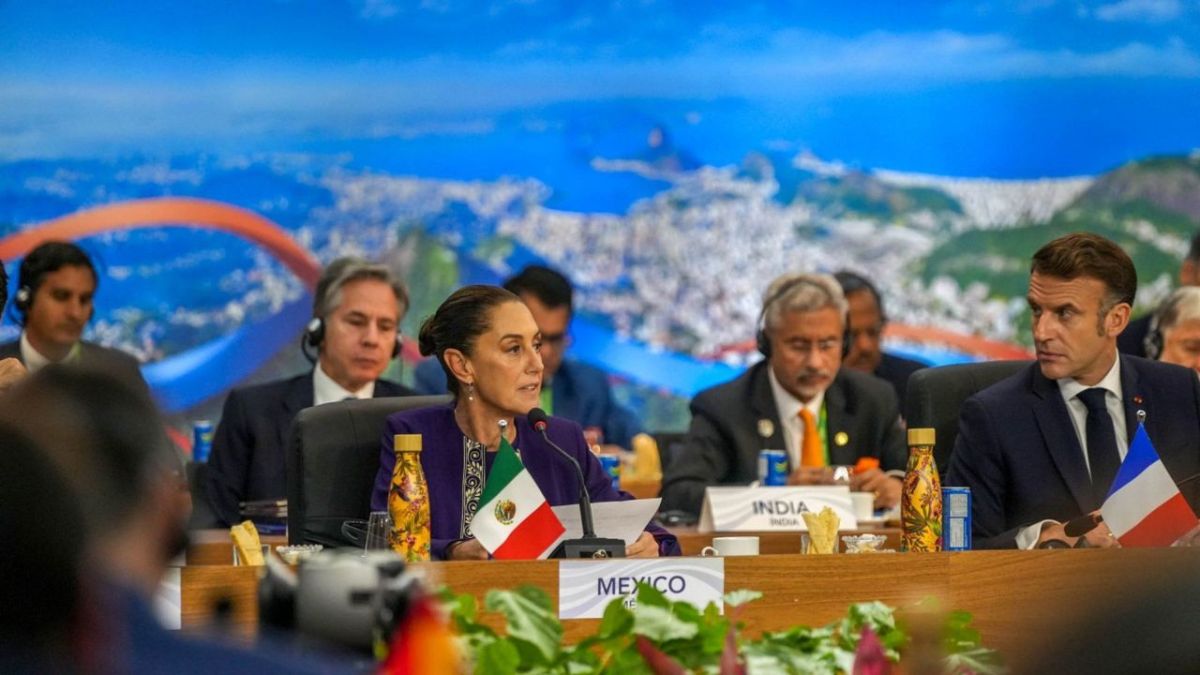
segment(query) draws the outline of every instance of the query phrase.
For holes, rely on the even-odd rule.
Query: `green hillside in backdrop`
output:
[[[1174,283],[1182,255],[1177,251],[1163,249],[1161,242],[1187,242],[1200,228],[1200,157],[1174,157],[1151,157],[1125,165],[1101,176],[1070,205],[1056,213],[1049,221],[1008,228],[968,231],[955,236],[940,245],[927,257],[922,275],[926,282],[940,276],[949,276],[964,286],[973,282],[986,283],[994,297],[1007,298],[1023,296],[1027,289],[1029,259],[1037,249],[1054,238],[1075,231],[1093,232],[1114,240],[1129,253],[1138,270],[1139,286],[1144,286],[1165,275]]]
[[[800,183],[796,190],[796,198],[816,206],[830,217],[864,217],[887,221],[893,220],[902,215],[925,210],[935,215],[962,215],[962,207],[954,198],[938,189],[922,187],[901,187],[892,185],[861,172],[852,172],[840,177],[822,177]]]

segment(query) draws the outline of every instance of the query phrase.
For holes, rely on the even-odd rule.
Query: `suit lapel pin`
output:
[[[1133,399],[1134,404],[1139,406],[1143,404],[1144,400],[1142,396],[1140,395],[1134,395],[1132,401]]]
[[[757,423],[757,430],[759,435],[764,439],[773,437],[775,431],[775,426],[772,420],[767,418],[760,418]]]
[[[836,446],[841,447],[847,445],[849,441],[849,437],[847,433],[843,431],[840,431],[835,434],[834,438],[834,442]]]

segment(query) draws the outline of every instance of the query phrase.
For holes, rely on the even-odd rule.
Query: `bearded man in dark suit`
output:
[[[1063,522],[1100,509],[1136,430],[1139,412],[1145,412],[1147,433],[1173,480],[1181,481],[1200,472],[1200,381],[1192,370],[1118,353],[1117,339],[1128,323],[1137,283],[1133,262],[1119,246],[1097,234],[1075,233],[1051,241],[1033,256],[1028,294],[1037,363],[966,400],[961,413],[958,435],[945,484],[972,489],[973,533],[976,548],[1031,548],[1053,539],[1075,546],[1078,538],[1067,536]],[[1089,545],[1105,547],[1118,545],[1103,523],[1085,535]],[[1200,505],[1200,483],[1180,487],[1194,509]]]
[[[789,455],[790,484],[819,484],[831,481],[830,465],[854,465],[862,457],[878,458],[880,466],[853,474],[851,489],[875,492],[877,508],[890,508],[899,502],[906,452],[896,395],[888,383],[871,375],[840,368],[847,349],[847,302],[837,281],[828,275],[790,274],[775,279],[765,293],[760,321],[759,348],[767,358],[732,381],[701,392],[691,402],[692,422],[679,455],[664,468],[662,509],[699,512],[707,485],[746,484],[757,479],[757,457],[762,449],[785,449]]]
[[[314,318],[305,332],[305,342],[318,351],[313,371],[291,378],[233,390],[226,400],[220,422],[216,429],[207,470],[207,495],[217,519],[227,526],[241,521],[239,502],[286,499],[286,432],[297,413],[304,408],[345,399],[411,395],[411,389],[379,378],[390,362],[400,352],[399,325],[408,307],[406,287],[385,267],[354,258],[342,258],[329,264],[318,283],[314,299]]]

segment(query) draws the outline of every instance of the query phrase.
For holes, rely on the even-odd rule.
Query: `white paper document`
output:
[[[595,502],[591,503],[595,533],[598,537],[619,539],[630,545],[640,536],[656,513],[661,502],[660,498],[619,501]],[[566,530],[560,539],[578,538],[582,536],[582,527],[580,510],[578,504],[570,504],[551,507]]]
[[[181,626],[181,569],[177,567],[169,567],[161,580],[153,601],[153,612],[163,627],[169,630],[179,630]]]

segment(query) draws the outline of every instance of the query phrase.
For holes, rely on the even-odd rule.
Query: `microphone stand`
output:
[[[551,553],[549,557],[569,559],[588,558],[602,559],[607,558],[625,558],[625,542],[619,539],[599,537],[595,534],[590,500],[581,466],[577,460],[548,437],[545,422],[534,425],[547,444],[568,460],[575,469],[580,487],[579,505],[581,517],[582,537],[563,540]]]

